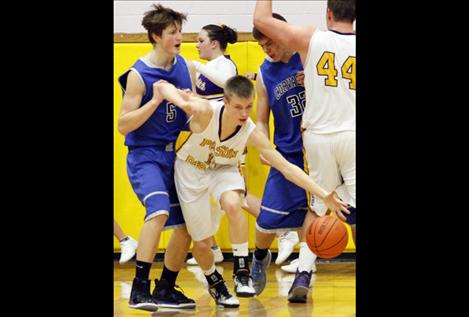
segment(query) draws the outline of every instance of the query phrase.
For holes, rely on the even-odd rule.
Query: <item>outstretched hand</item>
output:
[[[326,205],[331,211],[335,212],[338,217],[344,221],[346,220],[346,218],[343,213],[348,214],[350,214],[350,212],[347,208],[348,204],[339,199],[335,191],[334,191],[330,193],[324,198],[324,201]]]

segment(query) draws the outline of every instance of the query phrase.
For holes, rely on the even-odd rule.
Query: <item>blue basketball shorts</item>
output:
[[[156,149],[152,147],[134,147],[129,149],[127,157],[127,171],[130,182],[134,191],[146,210],[144,221],[147,221],[152,218],[162,214],[168,215],[168,219],[165,225],[165,231],[185,224],[177,195],[174,180],[174,170],[175,152],[162,149]]]
[[[305,190],[289,181],[275,168],[271,167],[266,183],[262,200],[260,213],[256,221],[256,227],[260,232],[272,233],[301,228],[307,212],[307,196]],[[304,161],[302,152],[298,152],[291,154],[281,154],[290,162],[304,170]]]

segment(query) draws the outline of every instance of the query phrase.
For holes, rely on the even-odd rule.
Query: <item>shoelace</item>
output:
[[[244,275],[237,276],[237,278],[243,286],[248,286],[249,284],[249,275],[246,275],[242,274]]]
[[[215,287],[219,294],[225,297],[226,298],[230,298],[231,296],[231,295],[228,290],[225,283],[221,283],[215,286]]]

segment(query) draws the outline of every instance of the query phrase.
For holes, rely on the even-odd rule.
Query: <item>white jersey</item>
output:
[[[356,100],[355,96],[356,86],[356,34],[343,34],[333,31],[323,31],[316,29],[311,38],[304,67],[305,77],[306,104],[302,120],[302,128],[317,134],[327,134],[345,131],[356,131]]]
[[[198,95],[207,99],[222,99],[224,90],[223,89],[227,80],[237,74],[237,70],[233,61],[224,55],[220,55],[220,56],[212,60],[205,64],[199,63],[195,64],[197,73],[196,74],[196,91]]]
[[[232,165],[237,166],[244,152],[248,138],[255,128],[254,122],[249,117],[246,123],[225,140],[221,141],[219,136],[222,113],[224,106],[223,101],[208,101],[214,110],[212,117],[206,129],[200,133],[192,133],[188,139],[181,148],[177,151],[177,158],[182,160],[190,164],[200,170],[205,170],[209,168],[214,168],[225,165]]]

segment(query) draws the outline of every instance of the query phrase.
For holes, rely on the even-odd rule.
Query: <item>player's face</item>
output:
[[[180,53],[180,48],[182,41],[182,31],[181,26],[176,24],[172,24],[165,28],[162,33],[161,39],[159,42],[160,46],[168,53],[174,55]]]
[[[211,59],[213,48],[212,50],[213,45],[211,40],[209,39],[208,34],[206,30],[202,30],[199,32],[198,39],[196,45],[199,54],[199,58],[205,60],[209,60]]]
[[[237,125],[244,125],[247,121],[253,109],[253,101],[254,97],[252,96],[248,98],[243,98],[233,95],[228,98],[226,97],[224,98],[225,108],[230,118],[235,121]]]
[[[284,57],[286,53],[285,49],[278,45],[269,38],[263,37],[258,42],[258,43],[262,48],[265,53],[269,56],[276,62],[280,61]]]

